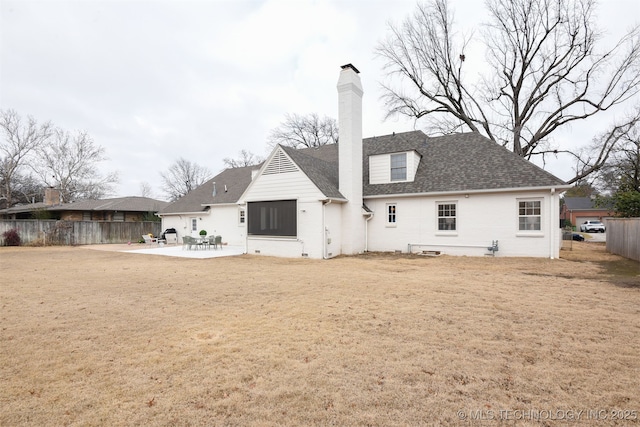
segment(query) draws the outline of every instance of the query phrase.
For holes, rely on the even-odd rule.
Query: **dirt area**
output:
[[[175,258],[82,247],[0,248],[0,426],[88,425],[230,426],[333,425],[389,426],[400,425],[640,425],[640,264],[604,252],[604,244],[577,242],[560,259],[439,257],[373,254],[322,261],[251,256],[205,259]]]

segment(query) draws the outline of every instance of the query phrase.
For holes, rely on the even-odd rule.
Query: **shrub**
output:
[[[207,234],[207,231],[203,229],[203,231],[202,229],[199,233],[199,235],[204,236],[208,235]]]
[[[20,246],[21,242],[21,241],[20,237],[16,228],[5,231],[2,235],[4,240],[4,245],[7,246]]]

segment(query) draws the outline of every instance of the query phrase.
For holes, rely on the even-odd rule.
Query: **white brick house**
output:
[[[355,254],[367,251],[434,251],[457,255],[484,255],[498,241],[496,256],[527,256],[557,258],[561,242],[561,232],[559,226],[559,194],[569,187],[563,181],[476,133],[463,133],[430,138],[420,131],[415,131],[362,139],[362,90],[358,71],[350,64],[342,67],[338,83],[340,136],[338,144],[300,150],[277,146],[257,171],[235,171],[242,178],[236,187],[246,186],[225,200],[218,190],[214,197],[211,189],[203,191],[197,204],[195,195],[190,198],[205,211],[216,229],[224,229],[230,242],[242,241],[247,253],[289,257],[329,258],[342,254]],[[192,215],[171,204],[161,214],[169,227],[169,216]],[[215,181],[228,180],[232,172],[224,171]]]

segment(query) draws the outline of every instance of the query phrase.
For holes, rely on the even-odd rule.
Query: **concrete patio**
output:
[[[150,245],[130,244],[104,244],[102,245],[89,245],[85,247],[89,249],[132,253],[141,254],[157,255],[175,257],[204,259],[222,257],[235,256],[244,254],[244,247],[240,246],[235,246],[225,245],[218,249],[194,249],[190,250],[184,249],[182,245],[158,245],[154,244]]]

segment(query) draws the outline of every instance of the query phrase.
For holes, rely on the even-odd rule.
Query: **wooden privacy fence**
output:
[[[49,245],[75,245],[136,242],[141,239],[143,234],[153,233],[156,237],[162,233],[161,222],[119,222],[97,221],[71,221],[49,220],[0,220],[0,245],[4,245],[3,232],[12,229],[16,229],[23,245],[37,243]]]
[[[607,234],[606,241],[606,248],[608,252],[638,261],[640,261],[640,218],[613,218],[606,220],[606,230]]]

